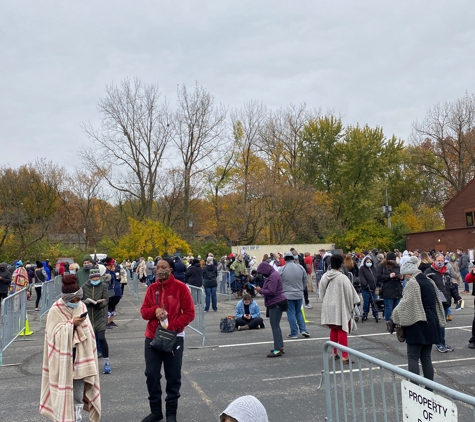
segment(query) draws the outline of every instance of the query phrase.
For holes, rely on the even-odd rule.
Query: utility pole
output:
[[[386,201],[385,205],[382,206],[382,210],[385,215],[386,215],[387,219],[387,224],[388,228],[391,228],[391,222],[392,208],[389,204],[389,198],[387,188],[385,190],[385,195]]]

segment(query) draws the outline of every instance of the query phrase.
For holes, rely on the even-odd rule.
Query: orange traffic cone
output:
[[[26,319],[25,326],[25,330],[20,333],[20,336],[28,336],[34,334],[34,332],[30,331],[28,318],[28,314],[26,312]]]

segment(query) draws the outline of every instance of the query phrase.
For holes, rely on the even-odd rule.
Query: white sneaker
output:
[[[304,308],[308,309],[312,309],[314,307],[310,304],[308,304],[304,306],[306,307]]]

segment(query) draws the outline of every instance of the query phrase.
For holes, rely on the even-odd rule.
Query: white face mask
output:
[[[366,267],[370,268],[372,266],[372,262],[367,262],[365,263]]]

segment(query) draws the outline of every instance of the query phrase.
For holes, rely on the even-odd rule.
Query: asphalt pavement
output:
[[[322,349],[329,334],[328,328],[320,326],[320,304],[314,292],[309,294],[313,309],[306,309],[307,327],[312,337],[286,340],[289,328],[285,313],[281,325],[285,340],[285,356],[276,358],[265,357],[273,345],[271,328],[266,318],[266,329],[221,333],[219,329],[220,318],[233,314],[237,298],[219,297],[218,312],[206,313],[206,341],[203,349],[201,336],[190,329],[186,329],[185,348],[183,360],[181,397],[178,412],[178,421],[219,421],[219,415],[233,399],[246,394],[255,395],[266,407],[270,421],[324,421],[326,414],[324,389],[319,387],[323,365]],[[140,316],[139,310],[146,286],[140,285],[138,301],[127,289],[118,307],[118,315],[115,320],[119,327],[105,332],[109,344],[112,375],[103,375],[101,371],[102,422],[139,421],[149,413],[145,381],[143,352],[145,323]],[[3,358],[4,367],[0,367],[0,422],[44,421],[48,419],[38,414],[41,380],[41,368],[45,325],[40,322],[32,300],[28,304],[28,315],[33,335],[15,341],[6,351]],[[464,294],[465,308],[453,313],[453,321],[447,323],[446,341],[455,348],[454,352],[442,354],[434,348],[432,356],[436,373],[435,381],[473,396],[475,387],[475,351],[467,348],[474,313],[472,296]],[[358,323],[358,331],[349,337],[349,347],[406,369],[406,344],[398,342],[395,335],[387,333],[384,321],[377,323],[370,318],[366,323]],[[256,298],[264,314],[263,298]]]

